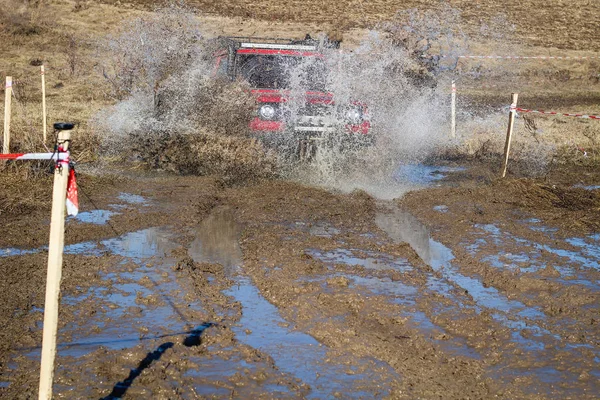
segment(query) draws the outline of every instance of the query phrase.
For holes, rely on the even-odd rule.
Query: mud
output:
[[[378,200],[361,191],[345,194],[274,180],[228,188],[218,179],[140,173],[130,178],[112,179],[88,177],[87,197],[83,197],[80,217],[67,220],[55,390],[56,398],[416,398],[554,398],[561,397],[594,398],[598,391],[600,353],[598,347],[599,237],[595,227],[594,190],[572,187],[568,179],[550,184],[545,181],[480,179],[485,169],[472,165],[412,166],[415,189],[396,201]],[[30,398],[36,395],[40,353],[48,219],[12,215],[7,235],[2,238],[0,266],[2,272],[1,395],[6,398]],[[591,176],[588,185],[597,185],[600,180]]]
[[[571,147],[584,145],[590,156],[578,155],[574,164],[560,158],[538,178],[531,179],[527,165],[511,159],[508,179],[498,180],[498,155],[475,149],[467,156],[453,154],[453,161],[398,165],[384,182],[368,176],[368,182],[325,182],[324,189],[278,179],[261,180],[250,162],[253,182],[245,182],[239,171],[215,169],[214,159],[202,159],[173,146],[167,155],[181,157],[173,171],[221,174],[207,177],[185,177],[140,170],[138,165],[95,165],[86,170],[86,152],[78,153],[81,214],[67,220],[54,394],[56,398],[139,399],[250,398],[529,398],[597,398],[600,391],[600,251],[600,176],[598,169],[595,131],[581,119],[547,134],[536,129],[532,139],[572,138]],[[49,174],[30,180],[7,172],[0,195],[0,218],[4,229],[0,239],[0,398],[12,399],[36,398],[43,320],[51,189]],[[423,2],[275,3],[256,0],[213,2],[196,0],[205,34],[292,37],[323,31],[344,36],[344,50],[358,46],[368,29],[393,17],[399,8],[423,6]],[[519,89],[521,108],[590,112],[598,102],[596,62],[535,64],[522,61],[509,67],[491,64],[463,63],[459,86],[459,124],[507,107],[506,93]],[[598,47],[597,15],[587,0],[563,14],[537,0],[509,6],[498,2],[453,2],[463,13],[468,34],[479,39],[481,23],[505,13],[516,25],[515,42],[507,49],[495,42],[473,44],[470,54],[595,56],[590,50]],[[82,58],[69,75],[62,48],[47,47],[56,32],[7,40],[6,71],[43,56],[51,72],[51,114],[86,121],[98,108],[107,106],[106,87],[97,82],[98,54],[84,46],[67,53]],[[156,6],[154,0],[136,0],[129,3],[116,6],[83,1],[52,2],[57,33],[67,25],[88,44],[106,35],[123,19],[148,15],[136,8]],[[485,82],[507,88],[491,92],[483,89]],[[69,100],[57,104],[61,87]],[[242,162],[234,151],[228,161]],[[254,152],[245,152],[248,160],[255,162]]]

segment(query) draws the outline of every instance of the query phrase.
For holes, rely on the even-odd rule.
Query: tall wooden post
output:
[[[507,132],[505,145],[504,152],[504,158],[502,170],[502,178],[504,178],[506,174],[512,136],[516,111],[518,97],[518,93],[511,93],[512,99],[509,114],[509,119]]]
[[[56,350],[60,286],[62,271],[64,240],[65,212],[69,167],[67,162],[63,162],[60,168],[56,168],[54,174],[53,200],[52,205],[46,290],[44,309],[43,336],[40,374],[39,395],[39,400],[49,400],[52,396],[52,388]],[[59,131],[58,142],[64,151],[68,150],[70,135],[70,130]]]
[[[456,133],[456,87],[454,79],[452,82],[451,104],[451,137],[455,139]]]
[[[46,143],[47,139],[47,119],[46,100],[45,77],[45,69],[44,65],[41,65],[41,69],[40,74],[41,74],[42,96],[42,103],[43,125],[43,140],[44,144]]]
[[[10,133],[11,111],[12,87],[12,77],[6,75],[5,94],[4,124],[3,147],[3,154],[8,154],[10,151]]]

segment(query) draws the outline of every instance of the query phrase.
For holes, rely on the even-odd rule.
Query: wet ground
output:
[[[532,207],[514,202],[516,186],[522,198],[543,201],[548,197],[540,183],[483,183],[473,177],[473,166],[405,166],[398,170],[396,181],[415,189],[398,201],[378,200],[359,190],[345,195],[276,180],[228,189],[214,178],[144,176],[99,187],[82,201],[82,214],[68,219],[55,391],[56,398],[434,398],[594,398],[600,389],[600,332],[598,325],[600,274],[600,237],[591,224],[564,223],[570,219],[593,220],[595,210]],[[6,237],[0,240],[0,268],[7,278],[3,284],[2,371],[0,393],[7,398],[36,397],[43,313],[43,290],[46,256],[43,233],[24,241]],[[15,231],[47,230],[47,221],[27,217],[11,223]],[[566,192],[598,197],[597,180],[584,188],[558,185]]]

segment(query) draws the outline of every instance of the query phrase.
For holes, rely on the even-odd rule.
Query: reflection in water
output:
[[[236,222],[232,211],[228,208],[220,208],[211,213],[201,224],[196,232],[196,238],[191,244],[188,252],[194,261],[199,262],[217,263],[222,265],[229,273],[242,263],[242,254],[238,242],[240,234],[240,227]]]
[[[281,317],[277,308],[266,300],[248,279],[242,277],[237,279],[237,284],[224,292],[233,297],[243,305],[243,313],[239,326],[232,327],[238,340],[270,355],[279,369],[294,376],[310,386],[311,391],[305,398],[333,398],[335,393],[343,393],[346,398],[356,399],[361,398],[384,398],[389,395],[388,386],[391,381],[398,379],[396,372],[386,364],[374,358],[364,357],[356,359],[354,366],[346,361],[336,363],[328,353],[328,349],[311,336],[296,330]],[[373,394],[373,382],[381,388]]]
[[[107,240],[101,242],[110,252],[125,257],[132,258],[138,260],[143,258],[147,258],[155,256],[168,256],[171,250],[176,248],[177,244],[172,241],[174,235],[161,228],[150,228],[144,230],[128,233],[120,237]]]
[[[452,251],[441,243],[432,239],[428,229],[413,216],[408,213],[396,208],[377,215],[376,222],[378,226],[396,241],[408,243],[422,259],[426,263],[435,271],[440,272],[444,278],[468,292],[476,303],[480,306],[504,312],[510,312],[522,317],[545,319],[544,313],[533,307],[528,307],[516,300],[510,300],[500,293],[494,287],[487,287],[477,278],[461,274],[458,269],[450,263],[454,258]]]

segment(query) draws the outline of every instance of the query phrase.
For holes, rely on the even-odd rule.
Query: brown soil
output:
[[[121,179],[82,177],[88,195],[82,198],[82,210],[108,209],[112,203],[124,205],[107,225],[67,222],[66,244],[100,241],[149,227],[166,227],[174,244],[166,254],[138,263],[116,253],[99,256],[89,253],[66,255],[62,289],[63,299],[88,293],[90,289],[109,295],[76,303],[69,301],[61,306],[59,342],[67,344],[59,353],[55,391],[61,396],[83,398],[124,394],[126,398],[184,398],[195,395],[233,396],[304,397],[316,389],[284,371],[286,365],[277,355],[246,345],[234,330],[241,322],[246,308],[227,293],[246,275],[266,299],[275,306],[286,324],[315,338],[328,351],[328,369],[344,366],[352,376],[375,362],[391,367],[378,373],[380,381],[361,386],[370,397],[415,398],[561,397],[575,394],[580,398],[593,398],[597,388],[595,355],[599,338],[597,323],[597,289],[598,271],[546,251],[540,255],[546,263],[573,268],[578,278],[591,283],[592,287],[561,279],[554,265],[531,272],[493,268],[484,257],[527,249],[529,244],[513,249],[508,238],[504,247],[490,239],[474,253],[467,250],[486,224],[495,224],[508,235],[515,235],[537,244],[574,250],[560,238],[583,237],[597,231],[598,196],[594,192],[523,180],[494,181],[482,185],[474,168],[468,173],[453,173],[442,187],[411,192],[399,203],[431,228],[434,237],[454,252],[457,271],[546,316],[526,318],[533,327],[516,330],[521,336],[547,346],[542,352],[534,352],[514,337],[515,329],[496,317],[503,312],[481,306],[480,300],[451,280],[448,293],[432,291],[431,282],[447,279],[442,270],[432,269],[418,247],[401,242],[380,223],[381,218],[400,227],[411,222],[395,212],[391,203],[380,203],[363,192],[341,195],[288,182],[270,181],[227,189],[218,179],[149,174]],[[46,255],[42,253],[0,258],[2,273],[2,377],[11,384],[1,389],[5,398],[30,398],[36,395],[38,367],[34,353],[40,347],[43,298]],[[106,314],[124,307],[110,297],[128,282],[125,274],[161,266],[157,276],[134,281],[153,293],[137,293],[136,305],[123,310],[130,319],[168,303],[172,314],[186,322],[188,334],[163,337],[169,330],[161,319],[133,328],[142,338],[117,350],[101,340],[91,352],[77,356],[60,354],[90,334],[86,323],[103,314],[104,330],[118,323]],[[8,215],[11,222],[2,239],[2,247],[36,248],[47,240],[46,210],[27,216]],[[235,273],[228,264],[194,262],[188,255],[197,234],[208,226],[220,226],[219,231],[202,233],[203,246],[217,252],[233,253],[238,234],[244,262]],[[322,257],[341,248],[351,250],[353,257],[378,260],[368,268]],[[542,383],[535,368],[553,368],[560,364],[560,373],[579,378]],[[381,291],[387,283],[415,287],[414,302],[396,301],[404,296]],[[537,217],[546,228],[560,228],[550,237],[519,221]],[[121,192],[142,195],[148,203],[142,207],[130,205],[118,197]],[[202,375],[201,370],[218,362],[222,375]],[[185,295],[159,288],[177,280]],[[73,368],[82,369],[87,386],[73,379]],[[436,326],[428,330],[415,315],[424,315]],[[406,263],[408,270],[397,270],[389,260]],[[207,324],[196,337],[189,329],[202,323]],[[230,213],[236,222],[221,219],[223,212]],[[434,206],[445,205],[448,212],[434,211]],[[136,375],[128,371],[137,365],[141,372]],[[202,304],[201,308],[190,308],[191,301]],[[381,283],[367,285],[370,279]]]

